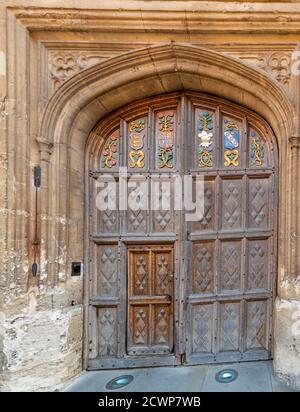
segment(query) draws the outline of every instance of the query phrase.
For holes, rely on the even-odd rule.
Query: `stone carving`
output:
[[[86,50],[79,50],[77,51],[69,50],[65,53],[62,51],[53,50],[49,52],[49,59],[48,63],[49,69],[49,75],[54,91],[66,80],[78,72],[102,61],[110,57],[107,53],[99,52],[95,51],[92,53]],[[291,78],[291,52],[283,51],[274,52],[246,53],[240,52],[229,52],[229,54],[233,55],[266,71],[285,86],[289,86]],[[111,55],[115,55],[115,50],[111,50]]]
[[[4,97],[0,97],[0,121],[1,119],[1,118],[5,118],[8,114],[6,106],[7,101],[7,97],[5,95]]]
[[[103,60],[103,56],[91,55],[80,51],[76,52],[69,51],[65,54],[61,52],[50,53],[49,62],[49,66],[50,78],[52,81],[55,90],[66,80],[81,70],[85,69]]]
[[[282,51],[284,52],[267,52],[251,54],[244,54],[240,53],[238,57],[243,60],[258,67],[267,72],[274,77],[274,78],[285,86],[289,86],[291,78],[291,52]]]
[[[290,80],[291,76],[291,56],[290,54],[282,53],[271,53],[267,58],[267,65],[263,68],[276,78],[276,80],[284,84],[285,85],[289,85]]]

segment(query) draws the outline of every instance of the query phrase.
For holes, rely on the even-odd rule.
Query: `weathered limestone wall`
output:
[[[2,369],[10,369],[4,373],[3,390],[21,391],[28,390],[33,391],[61,389],[65,386],[67,379],[77,375],[82,369],[81,361],[82,345],[82,308],[80,307],[38,311],[34,313],[20,316],[6,317],[2,326],[5,338],[3,345],[6,349],[2,362]]]
[[[275,370],[281,378],[292,385],[300,387],[300,341],[294,327],[300,300],[300,242],[299,139],[300,131],[299,108],[300,93],[298,76],[292,73],[292,53],[300,48],[300,4],[284,2],[275,4],[254,3],[248,4],[189,1],[156,1],[152,2],[103,0],[96,6],[94,0],[73,0],[68,2],[68,10],[64,10],[62,0],[12,0],[1,2],[0,9],[0,390],[59,390],[82,370],[83,332],[83,277],[70,277],[71,261],[84,261],[84,152],[85,140],[93,126],[101,116],[137,95],[174,90],[184,86],[217,94],[239,102],[267,117],[269,102],[255,96],[258,80],[262,91],[265,84],[267,98],[272,100],[273,113],[268,120],[280,142],[280,197],[278,285],[278,296],[275,310],[274,353]],[[115,78],[129,77],[137,82],[135,86],[110,91],[116,80],[107,80],[107,96],[97,100],[85,76],[89,69],[123,53],[169,42],[195,44],[220,53],[217,60],[228,55],[257,70],[258,76],[253,79],[253,96],[244,92],[247,69],[236,82],[232,71],[225,85],[208,78],[201,80],[195,74],[188,76],[181,73],[184,63],[173,58],[172,49],[168,51],[173,70],[169,77],[161,76],[167,64],[153,58],[143,69],[144,54],[130,67],[130,58],[123,57],[118,64],[126,60],[129,67]],[[72,100],[74,84],[70,84],[69,96],[54,117],[61,119],[54,128],[51,122],[42,128],[51,96],[77,74],[81,73],[82,100]],[[42,184],[38,233],[41,241],[38,249],[39,276],[32,278],[30,269],[33,261],[34,204],[33,168],[37,163],[42,166]],[[271,87],[259,73],[265,73],[274,85],[274,94],[270,94]],[[295,114],[284,120],[284,106],[289,113],[295,108]],[[293,108],[280,104],[286,98]],[[150,72],[155,80],[144,81]],[[226,60],[228,71],[232,64],[231,60]],[[105,69],[114,73],[116,67]],[[218,70],[208,70],[216,76]],[[106,76],[104,68],[99,76]],[[275,107],[281,112],[276,115]]]
[[[274,332],[275,340],[274,365],[278,378],[295,388],[300,388],[300,376],[299,378],[300,363],[300,302],[296,300],[282,300],[278,298],[276,302],[275,319],[275,328]]]

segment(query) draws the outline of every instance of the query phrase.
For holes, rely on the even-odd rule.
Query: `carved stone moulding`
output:
[[[48,97],[68,79],[78,72],[115,56],[131,50],[141,48],[147,45],[143,43],[108,43],[94,42],[90,43],[82,42],[42,42],[45,55],[45,63],[41,68],[43,76],[47,70],[48,86]],[[293,85],[291,69],[292,59],[292,53],[297,47],[297,43],[281,44],[269,44],[265,45],[255,44],[212,44],[206,43],[201,46],[230,55],[257,67],[267,72],[291,92],[294,90]]]
[[[261,44],[233,44],[213,45],[211,48],[220,52],[223,52],[264,70],[289,90],[292,91],[293,88],[291,64],[292,66],[292,53],[297,50],[298,46],[297,43],[277,43]]]
[[[110,43],[64,42],[45,42],[41,43],[43,57],[41,67],[41,75],[44,76],[48,79],[48,97],[67,80],[75,74],[87,68],[120,54],[143,46],[143,45],[127,43],[122,44]]]

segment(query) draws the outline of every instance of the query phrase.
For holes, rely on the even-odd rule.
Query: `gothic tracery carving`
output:
[[[66,80],[78,72],[92,65],[100,62],[103,58],[102,56],[92,55],[87,54],[80,51],[76,52],[68,51],[67,53],[57,52],[50,54],[49,63],[49,70],[50,78],[55,90]]]

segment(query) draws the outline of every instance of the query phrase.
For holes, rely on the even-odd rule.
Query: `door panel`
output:
[[[227,241],[221,241],[221,252],[219,258],[220,265],[219,281],[219,285],[218,292],[239,291],[241,290],[241,279],[242,275],[241,270],[241,265],[242,249],[241,240],[231,240]]]
[[[241,179],[223,179],[222,182],[222,203],[223,203],[221,211],[222,215],[222,230],[231,230],[238,229],[242,227],[242,208],[243,200],[242,183]]]
[[[215,241],[203,241],[201,242],[194,243],[193,248],[193,260],[194,258],[193,267],[193,293],[214,293],[215,289],[215,275],[216,271],[215,266]]]
[[[149,246],[128,248],[128,281],[129,285],[128,292],[128,336],[127,351],[129,355],[170,354],[173,348],[173,250],[171,247]]]
[[[219,340],[219,352],[232,351],[242,351],[240,339],[240,326],[241,328],[240,319],[240,302],[235,302],[223,303],[223,301],[220,305],[220,309]]]
[[[215,177],[207,177],[204,182],[204,210],[203,217],[198,221],[193,222],[189,224],[189,230],[193,232],[197,232],[201,231],[203,232],[208,231],[212,231],[216,229],[216,209],[215,207],[217,199],[216,192],[217,194],[216,187],[216,181]]]
[[[248,220],[249,228],[258,229],[269,229],[269,212],[272,208],[269,199],[271,191],[270,186],[270,177],[260,178],[253,178],[255,177],[249,179],[249,191],[248,195],[249,203],[248,216]]]
[[[199,354],[212,353],[213,351],[214,321],[213,323],[214,315],[214,309],[213,304],[209,303],[210,304],[194,305],[192,307],[192,311],[191,315],[192,323],[192,347],[191,349],[193,354]]]

